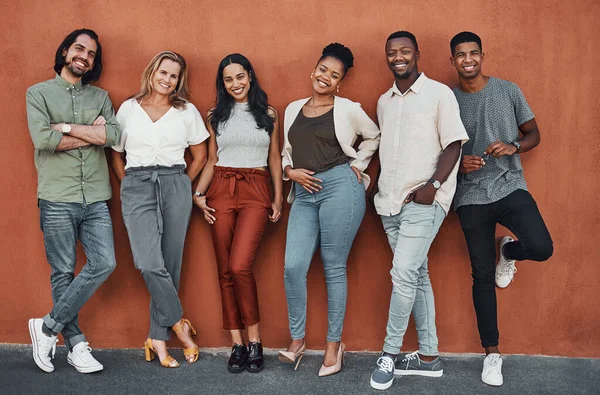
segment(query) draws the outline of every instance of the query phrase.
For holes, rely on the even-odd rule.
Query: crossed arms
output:
[[[65,151],[92,145],[107,146],[115,145],[119,141],[120,134],[110,99],[106,96],[99,115],[91,125],[71,124],[71,131],[69,135],[63,135],[61,131],[64,123],[52,123],[50,116],[43,97],[39,92],[27,91],[26,97],[27,107],[28,124],[34,147],[39,150],[52,151]]]

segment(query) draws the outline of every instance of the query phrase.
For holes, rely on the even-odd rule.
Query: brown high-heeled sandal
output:
[[[188,319],[182,318],[179,322],[172,326],[172,330],[177,333],[181,332],[183,330],[184,324],[188,324],[189,329],[189,333],[190,339],[192,336],[196,336],[196,331],[195,329]],[[184,355],[188,363],[193,363],[197,361],[199,356],[199,350],[197,346],[190,348],[183,348]],[[191,356],[191,360],[187,358]]]
[[[145,358],[147,362],[154,360],[155,355],[158,356],[157,352],[154,348],[152,343],[152,339],[148,338],[144,345],[145,354]],[[158,359],[162,367],[169,368],[177,368],[181,365],[172,357],[167,353],[167,357],[163,360]]]

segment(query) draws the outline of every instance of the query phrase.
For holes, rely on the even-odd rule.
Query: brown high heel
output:
[[[188,319],[182,318],[179,322],[172,326],[172,330],[177,333],[181,332],[183,330],[184,324],[188,324],[189,329],[188,333],[190,337],[196,336],[197,332]],[[190,348],[183,348],[184,355],[188,363],[193,363],[197,361],[199,356],[199,349],[197,346]],[[188,359],[189,356],[192,356],[192,358]]]
[[[155,355],[158,356],[158,352],[154,349],[151,338],[148,338],[144,345],[145,354],[145,358],[147,362],[154,360]],[[161,366],[168,368],[177,368],[181,365],[172,357],[168,353],[167,356],[164,360],[160,361]]]

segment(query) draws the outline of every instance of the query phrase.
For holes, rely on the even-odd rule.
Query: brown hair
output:
[[[179,78],[176,87],[169,96],[169,103],[174,107],[178,109],[185,108],[190,96],[187,79],[187,64],[184,58],[180,55],[171,51],[161,51],[151,60],[142,73],[141,86],[140,91],[131,97],[141,102],[149,97],[150,97],[153,91],[151,81],[154,74],[158,69],[161,63],[164,59],[168,59],[179,64],[180,66]]]

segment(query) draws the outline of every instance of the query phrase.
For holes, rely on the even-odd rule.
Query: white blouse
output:
[[[185,110],[172,107],[157,121],[153,122],[145,111],[134,98],[126,100],[120,107],[116,117],[122,131],[121,138],[118,144],[112,147],[115,151],[120,152],[126,151],[126,169],[132,167],[160,165],[170,167],[174,165],[185,165],[184,152],[189,145],[198,145],[208,138],[209,134],[205,126],[201,115],[192,103],[187,103]]]

